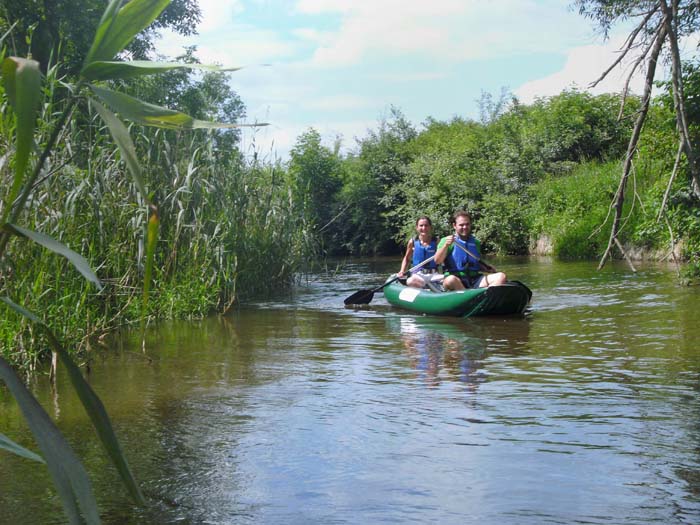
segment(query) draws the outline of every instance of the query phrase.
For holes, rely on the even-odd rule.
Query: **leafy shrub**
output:
[[[528,250],[528,236],[525,221],[525,213],[521,198],[516,195],[509,195],[489,194],[481,201],[479,209],[479,217],[475,222],[475,234],[480,240],[484,246],[485,251],[495,251],[500,254],[525,254]]]
[[[576,169],[572,175],[558,178],[549,176],[529,189],[531,201],[526,220],[532,243],[540,236],[546,235],[551,239],[554,255],[564,258],[590,258],[600,255],[607,241],[608,231],[602,227],[607,217],[611,201],[615,193],[620,167],[616,161],[604,164],[587,163]]]

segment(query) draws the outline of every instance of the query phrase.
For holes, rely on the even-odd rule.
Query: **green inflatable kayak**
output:
[[[519,314],[523,313],[531,298],[532,294],[528,287],[518,281],[509,281],[504,285],[460,291],[435,292],[431,290],[405,286],[398,281],[394,281],[383,288],[384,296],[390,304],[405,309],[426,314],[461,317]]]

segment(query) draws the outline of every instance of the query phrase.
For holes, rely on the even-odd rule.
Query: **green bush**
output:
[[[500,254],[524,254],[529,251],[527,229],[525,222],[525,209],[520,197],[516,195],[507,195],[491,194],[482,199],[479,209],[479,216],[475,218],[475,234],[481,241],[485,251],[494,251]]]
[[[532,242],[542,235],[550,238],[554,255],[564,258],[593,258],[599,256],[606,246],[609,230],[603,226],[606,220],[610,221],[612,217],[609,213],[611,202],[617,188],[620,169],[619,163],[615,162],[600,164],[591,162],[580,166],[571,175],[563,177],[548,177],[528,189],[531,199],[526,219]]]

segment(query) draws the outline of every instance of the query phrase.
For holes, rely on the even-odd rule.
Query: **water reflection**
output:
[[[455,319],[412,315],[390,307],[379,293],[366,309],[345,310],[342,299],[358,289],[381,283],[396,261],[357,264],[338,277],[319,276],[292,294],[222,317],[195,323],[166,323],[150,330],[146,354],[141,352],[139,334],[127,334],[107,351],[93,357],[89,381],[107,406],[127,455],[152,505],[140,510],[132,507],[60,367],[57,398],[41,377],[33,387],[43,405],[50,409],[90,472],[105,523],[406,523],[539,525],[543,523],[700,524],[700,299],[697,290],[676,288],[664,272],[641,271],[635,277],[617,269],[598,274],[590,265],[533,262],[514,267],[498,261],[498,266],[526,281],[534,291],[532,310],[526,317]],[[44,468],[13,456],[0,454],[0,524],[63,523],[61,509]],[[35,448],[12,400],[0,390],[0,431],[31,449]]]
[[[402,342],[412,367],[418,372],[418,376],[427,386],[437,387],[444,381],[454,381],[464,384],[468,390],[474,392],[479,384],[487,380],[487,374],[482,371],[483,361],[491,354],[519,355],[526,352],[530,324],[527,318],[487,318],[459,319],[425,316],[387,316],[386,324],[389,331],[397,334]]]

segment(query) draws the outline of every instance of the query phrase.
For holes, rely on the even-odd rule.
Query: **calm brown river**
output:
[[[108,408],[131,465],[148,498],[149,508],[135,509],[105,455],[61,368],[55,393],[42,375],[33,382],[36,394],[68,438],[90,471],[104,523],[323,524],[408,523],[477,524],[700,524],[700,289],[678,287],[672,267],[647,266],[634,275],[621,263],[595,271],[596,262],[566,263],[543,259],[493,259],[493,264],[531,287],[534,299],[525,316],[512,318],[445,319],[405,313],[390,307],[380,293],[363,309],[344,308],[343,299],[359,289],[376,287],[400,265],[398,259],[349,262],[337,276],[312,276],[291,294],[241,310],[230,317],[160,325],[149,332],[146,352],[142,354],[137,333],[127,333],[93,354],[89,380]],[[0,524],[65,523],[65,518],[44,466],[0,451]],[[7,390],[0,388],[0,432],[36,452],[36,447]]]

